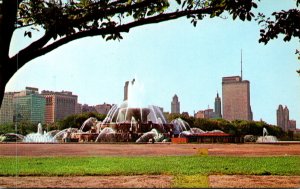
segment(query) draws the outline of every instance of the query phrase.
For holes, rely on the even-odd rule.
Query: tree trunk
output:
[[[17,12],[18,3],[22,2],[21,1],[13,0],[2,0],[1,4],[0,5],[0,106],[1,108],[3,97],[4,97],[5,87],[9,80],[17,70],[14,70],[14,65],[10,63],[9,58],[9,52],[10,44],[13,33],[15,29],[16,16]]]
[[[7,80],[5,77],[6,73],[5,75],[5,71],[4,66],[1,65],[3,60],[0,59],[1,62],[0,67],[0,107],[1,107],[4,96],[5,91],[5,87],[8,81]]]

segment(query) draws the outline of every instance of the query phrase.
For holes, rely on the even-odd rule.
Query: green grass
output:
[[[271,175],[300,175],[300,157],[295,156],[277,157],[227,157],[205,156],[177,156],[159,157],[154,157],[16,157],[0,157],[0,176],[11,176],[15,175],[26,176],[58,176],[105,175],[138,175],[145,174],[152,175],[156,174],[177,175],[199,175],[222,174]]]

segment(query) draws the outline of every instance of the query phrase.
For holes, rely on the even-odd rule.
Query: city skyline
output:
[[[288,43],[282,42],[282,37],[271,41],[266,45],[258,43],[260,27],[254,22],[231,21],[233,19],[205,19],[199,22],[195,28],[184,18],[178,20],[137,28],[124,35],[120,42],[116,41],[105,42],[99,37],[87,38],[70,43],[61,47],[46,55],[32,61],[18,72],[7,85],[6,92],[22,90],[27,86],[33,86],[43,89],[57,91],[66,90],[71,91],[78,95],[78,101],[83,104],[118,103],[123,100],[123,93],[124,81],[135,78],[144,84],[145,99],[151,104],[163,107],[170,112],[170,100],[175,93],[179,96],[181,104],[181,111],[187,111],[191,116],[196,110],[205,109],[208,105],[213,107],[214,98],[217,91],[221,92],[221,81],[222,77],[240,74],[240,49],[243,49],[243,78],[251,82],[251,107],[253,112],[254,120],[262,119],[268,123],[276,125],[276,110],[279,104],[288,105],[290,112],[290,117],[300,123],[300,103],[298,99],[300,88],[300,78],[296,72],[299,67],[297,56],[293,54],[298,46],[298,41],[294,39]],[[275,10],[287,9],[296,5],[294,1],[284,2],[276,0],[271,2],[271,7],[266,0],[259,3],[261,10],[268,15]],[[12,42],[11,55],[22,47],[29,44],[30,39],[22,37],[24,30],[16,33]],[[40,34],[34,31],[33,38]]]

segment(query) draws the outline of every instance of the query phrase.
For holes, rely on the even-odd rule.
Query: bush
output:
[[[71,115],[60,121],[56,125],[57,129],[61,130],[72,127],[73,128],[77,128],[79,129],[85,120],[86,120],[90,117],[94,117],[99,121],[103,121],[105,119],[106,115],[104,115],[92,112],[85,112],[87,113],[77,114]]]

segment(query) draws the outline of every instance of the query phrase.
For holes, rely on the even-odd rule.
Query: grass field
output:
[[[207,156],[175,156],[159,157],[154,157],[16,157],[0,157],[0,176],[11,176],[15,175],[24,176],[61,176],[116,175],[139,175],[143,174],[150,175],[160,175],[164,174],[169,175],[188,175],[186,176],[199,175],[224,174],[229,175],[233,174],[246,175],[300,175],[300,156],[272,157],[229,157]],[[188,177],[186,178],[193,179],[192,177]]]

